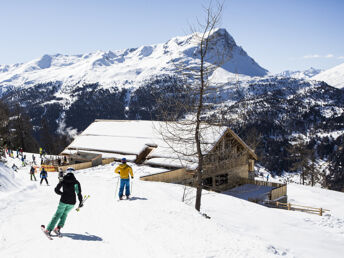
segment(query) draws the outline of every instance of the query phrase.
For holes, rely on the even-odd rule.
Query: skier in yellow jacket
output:
[[[127,199],[129,199],[130,193],[130,186],[129,173],[132,179],[134,178],[132,169],[130,166],[126,164],[126,158],[122,158],[121,162],[123,163],[118,166],[117,166],[114,172],[119,174],[121,179],[120,182],[119,199],[122,200],[123,198],[123,196],[124,186],[126,190],[125,191]]]

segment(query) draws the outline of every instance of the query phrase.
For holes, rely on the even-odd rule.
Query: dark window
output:
[[[222,175],[217,175],[215,178],[215,185],[218,186],[225,184],[228,184],[228,174],[220,174]]]
[[[211,177],[207,177],[209,178],[205,178],[203,181],[203,185],[206,186],[210,186],[211,187],[213,182],[213,178]]]

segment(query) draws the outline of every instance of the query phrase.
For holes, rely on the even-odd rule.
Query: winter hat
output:
[[[68,173],[68,174],[64,176],[64,180],[68,182],[75,181],[76,179],[73,173]]]
[[[123,158],[121,159],[122,163],[126,163],[127,160],[125,159],[127,158]]]

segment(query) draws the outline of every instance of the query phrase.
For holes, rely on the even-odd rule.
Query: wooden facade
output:
[[[230,189],[235,186],[240,184],[243,178],[244,179],[254,178],[254,162],[257,158],[256,154],[231,130],[229,128],[212,149],[205,157],[204,171],[203,176],[203,183],[205,187],[217,191],[222,191]]]

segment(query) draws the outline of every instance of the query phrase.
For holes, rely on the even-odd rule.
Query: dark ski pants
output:
[[[58,225],[61,229],[64,226],[68,213],[71,211],[74,206],[73,204],[66,204],[62,202],[60,202],[56,212],[55,213],[53,217],[47,227],[47,230],[52,231],[55,227],[56,223],[59,221]]]
[[[47,178],[41,178],[40,184],[42,184],[43,180],[45,180],[47,185],[49,185]]]
[[[121,179],[120,182],[119,197],[122,197],[123,195],[124,188],[125,186],[125,190],[126,196],[129,196],[130,194],[130,180],[128,179]]]
[[[30,174],[30,178],[32,182],[33,179],[33,177],[36,182],[37,180],[34,174]]]

